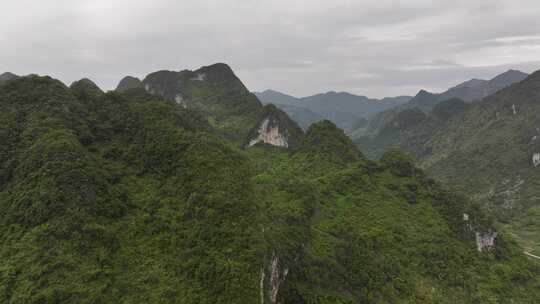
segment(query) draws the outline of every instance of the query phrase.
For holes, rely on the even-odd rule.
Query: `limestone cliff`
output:
[[[285,113],[272,104],[268,104],[262,109],[259,121],[254,129],[250,133],[248,141],[248,146],[252,146],[258,143],[265,143],[275,146],[288,148],[297,146],[303,135],[302,129]]]

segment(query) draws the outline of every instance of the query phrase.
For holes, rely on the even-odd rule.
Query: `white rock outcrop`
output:
[[[198,73],[196,77],[192,77],[190,80],[195,81],[202,81],[206,80],[206,74],[202,73]]]
[[[261,268],[260,289],[260,303],[263,304],[264,304],[265,300],[264,284],[265,280],[265,273],[264,268],[265,267]]]
[[[540,153],[536,153],[534,154],[533,155],[532,160],[534,167],[536,167],[540,166]]]
[[[288,273],[287,267],[281,274],[279,267],[279,260],[278,256],[273,253],[271,261],[270,270],[270,276],[269,280],[270,286],[270,303],[276,304],[280,286],[285,279]]]
[[[261,268],[260,279],[260,303],[264,304],[268,299],[270,304],[278,304],[278,297],[281,285],[285,281],[289,271],[288,267],[283,269],[282,270],[280,258],[273,252],[270,260],[270,264]],[[268,271],[268,274],[265,272]]]
[[[184,97],[180,94],[177,94],[174,99],[176,103],[180,105],[184,108],[187,108],[187,102]]]
[[[476,232],[476,240],[477,250],[480,252],[491,249],[495,246],[495,241],[498,234],[498,233],[493,231],[489,231],[487,232]]]
[[[257,132],[259,136],[249,141],[249,146],[252,146],[260,142],[266,143],[272,145],[282,147],[289,147],[288,139],[287,135],[280,132],[279,127],[275,124],[271,124],[270,118],[266,117],[262,122]]]

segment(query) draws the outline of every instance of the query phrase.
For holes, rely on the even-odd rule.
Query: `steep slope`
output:
[[[514,229],[523,236],[528,235],[534,239],[530,245],[538,252],[540,248],[540,229],[534,222],[538,222],[537,211],[540,205],[537,180],[538,172],[535,157],[540,151],[539,141],[540,131],[540,73],[536,72],[525,80],[483,100],[469,111],[460,119],[438,132],[426,145],[432,151],[421,163],[432,174],[445,182],[464,189],[471,195],[489,206],[503,221],[529,214],[532,227],[526,219],[523,227]],[[532,230],[536,233],[528,233]]]
[[[303,131],[287,114],[272,104],[264,106],[260,116],[259,121],[249,134],[248,141],[248,146],[252,146],[258,143],[263,143],[286,148],[293,148],[298,145],[303,136]]]
[[[523,81],[500,91],[476,103],[469,104],[456,100],[439,103],[429,115],[422,115],[420,110],[408,110],[400,112],[384,126],[378,134],[372,137],[358,137],[355,141],[371,157],[380,156],[387,147],[397,146],[414,155],[429,174],[454,188],[462,190],[493,213],[499,221],[507,224],[512,231],[518,235],[528,249],[536,253],[540,253],[540,216],[539,186],[537,181],[540,129],[540,73],[536,72]]]
[[[419,158],[423,157],[431,153],[431,149],[426,144],[438,131],[445,128],[455,120],[459,119],[472,105],[460,99],[454,98],[437,104],[431,112],[427,114],[418,108],[407,109],[399,112],[383,125],[377,134],[373,136],[365,136],[356,138],[355,141],[370,158],[378,158],[388,149],[394,147],[399,147]]]
[[[385,155],[379,163],[367,161],[342,131],[330,122],[324,121],[310,126],[299,149],[292,154],[258,145],[248,150],[259,173],[254,180],[262,191],[265,206],[264,235],[267,242],[266,260],[268,266],[261,270],[261,282],[266,288],[264,295],[269,303],[410,303],[411,299],[417,303],[474,303],[516,301],[527,302],[539,296],[533,288],[538,282],[527,271],[539,272],[505,236],[493,231],[488,221],[464,199],[446,192],[430,180],[404,155],[394,151]],[[500,269],[514,282],[528,282],[524,284],[501,283],[503,273],[496,273]]]
[[[210,132],[203,119],[171,102],[127,100],[123,95],[109,93],[97,98],[86,96],[78,97],[60,82],[47,78],[29,77],[11,82],[0,89],[0,137],[2,141],[0,179],[0,302],[5,303],[192,303],[256,303],[259,298],[258,272],[262,261],[258,256],[262,250],[255,191],[250,180],[251,171],[245,158]]]
[[[238,144],[243,144],[250,130],[255,124],[263,107],[256,96],[250,93],[236,76],[229,66],[221,63],[201,68],[195,71],[186,70],[181,72],[167,71],[160,71],[148,74],[142,82],[144,88],[148,93],[161,96],[167,99],[172,100],[186,108],[202,112],[208,118],[210,122],[222,135]]]

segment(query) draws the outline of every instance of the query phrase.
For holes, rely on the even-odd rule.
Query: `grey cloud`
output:
[[[50,74],[67,83],[87,76],[106,89],[114,88],[121,77],[128,74],[141,77],[154,70],[195,68],[216,62],[228,62],[251,90],[272,88],[298,95],[306,95],[327,90],[342,90],[375,97],[415,93],[420,89],[441,90],[468,78],[489,78],[511,67],[530,72],[540,68],[540,60],[537,56],[540,46],[540,4],[537,0],[495,1],[473,0],[444,1],[420,0],[401,1],[325,0],[192,0],[177,1],[107,0],[53,1],[21,0],[1,4],[2,11],[9,12],[0,19],[0,71],[11,71],[21,74],[33,73]]]

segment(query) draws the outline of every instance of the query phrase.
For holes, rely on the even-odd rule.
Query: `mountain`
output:
[[[515,70],[510,70],[497,76],[490,80],[472,79],[464,82],[453,87],[442,93],[432,93],[422,90],[413,98],[409,101],[398,106],[378,113],[370,119],[370,123],[364,128],[359,129],[352,132],[355,137],[369,136],[373,136],[399,112],[406,109],[417,108],[425,112],[429,112],[439,103],[453,98],[457,98],[469,102],[477,101],[495,93],[500,90],[525,79],[528,74]]]
[[[311,124],[319,121],[324,120],[324,117],[304,107],[295,105],[287,105],[275,103],[275,105],[288,114],[288,116],[300,125],[302,129],[307,130]]]
[[[497,301],[534,299],[537,295],[518,292],[507,284],[508,290],[495,293],[495,269],[506,267],[508,275],[518,280],[516,269],[535,271],[535,266],[527,266],[524,255],[514,250],[503,234],[492,230],[487,219],[480,216],[481,212],[461,197],[451,195],[425,176],[408,157],[396,151],[387,152],[379,163],[367,160],[340,128],[326,120],[311,125],[298,149],[292,152],[255,146],[247,151],[257,163],[256,184],[263,186],[267,195],[267,218],[263,227],[269,248],[265,257],[270,265],[261,273],[262,286],[270,282],[269,303],[405,303],[412,297],[428,303],[482,303],[493,299]],[[532,291],[536,278],[524,285],[524,290]],[[515,261],[506,260],[511,255]]]
[[[508,225],[515,234],[519,236],[528,249],[536,254],[540,254],[540,216],[539,186],[537,182],[540,129],[540,72],[536,72],[523,81],[510,86],[478,102],[470,104],[454,101],[439,103],[430,114],[409,119],[409,126],[402,122],[406,112],[400,112],[372,138],[361,137],[355,141],[371,156],[381,155],[383,150],[391,146],[398,146],[413,154],[417,158],[420,165],[432,176],[448,185],[461,190],[490,210],[499,221]],[[443,117],[442,121],[435,117]]]
[[[0,303],[108,303],[129,302],[252,303],[259,297],[258,278],[261,260],[257,254],[261,242],[257,201],[248,162],[239,152],[208,131],[210,127],[196,114],[184,109],[173,102],[161,100],[143,101],[128,99],[119,93],[108,93],[97,98],[79,97],[59,81],[46,77],[24,77],[0,87],[0,137],[2,141],[0,176],[0,243]]]
[[[438,100],[443,101],[455,97],[468,101],[472,101],[479,100],[490,95],[495,93],[500,90],[513,84],[524,80],[529,75],[520,71],[510,70],[499,75],[488,81],[475,79],[466,82],[452,88],[438,96]]]
[[[193,71],[186,70],[178,72],[165,70],[154,72],[148,75],[139,84],[138,79],[129,76],[122,79],[117,87],[117,92],[125,92],[131,88],[140,90],[142,88],[149,94],[159,96],[174,101],[184,107],[200,112],[209,118],[210,124],[224,136],[240,145],[244,143],[249,133],[262,111],[262,105],[255,95],[249,92],[227,64],[219,63]]]
[[[398,105],[411,99],[405,96],[392,98],[387,98],[380,100],[368,98],[364,96],[359,96],[343,92],[329,92],[324,94],[319,94],[302,98],[301,103],[305,105],[309,109],[334,122],[341,128],[347,130],[351,130],[355,123],[361,118],[365,118],[384,110]]]
[[[453,123],[433,136],[426,145],[432,152],[421,162],[432,175],[449,184],[459,187],[489,207],[501,221],[511,224],[516,232],[524,241],[529,243],[529,249],[540,254],[540,226],[533,223],[540,223],[537,211],[540,207],[537,179],[538,171],[534,160],[536,153],[540,153],[540,147],[536,139],[540,134],[540,107],[539,102],[540,72],[536,72],[523,81],[486,98]]]
[[[508,71],[495,77],[489,81],[487,87],[492,91],[487,95],[491,95],[491,93],[494,93],[502,88],[506,87],[514,83],[520,82],[527,78],[529,75],[520,71],[516,70],[508,70]]]
[[[100,95],[104,93],[93,81],[87,78],[86,78],[81,79],[81,80],[73,82],[70,86],[70,88],[74,94],[79,95]]]
[[[9,72],[5,72],[5,73],[0,74],[0,84],[7,81],[12,80],[19,78],[20,77],[14,74]]]
[[[262,92],[254,92],[254,93],[261,101],[262,102],[266,104],[268,103],[272,103],[282,105],[297,106],[301,106],[299,98],[294,97],[290,95],[286,94],[273,90],[266,90]]]
[[[115,90],[118,92],[124,92],[128,90],[140,88],[143,88],[144,86],[140,79],[130,76],[126,76],[120,81]]]
[[[368,117],[376,113],[406,102],[412,97],[404,96],[380,99],[373,99],[363,96],[359,96],[343,92],[331,92],[300,98],[298,98],[272,90],[267,90],[263,92],[254,94],[264,103],[272,103],[279,106],[296,120],[301,126],[307,126],[315,121],[319,121],[321,119],[313,120],[306,111],[315,113],[324,119],[332,121],[345,130],[351,130],[355,124],[359,119]],[[307,109],[301,115],[299,108],[303,108]]]
[[[411,153],[417,157],[422,157],[430,153],[429,148],[425,147],[426,142],[430,140],[439,130],[443,129],[454,120],[460,118],[473,105],[457,98],[454,98],[437,104],[431,112],[427,114],[419,108],[406,109],[393,114],[395,115],[383,124],[378,133],[372,136],[367,136],[357,137],[355,141],[369,157],[374,158],[380,157],[384,152],[391,148],[399,147]]]
[[[310,125],[305,134],[278,108],[260,105],[227,66],[219,64],[194,71],[151,73],[143,82],[146,88],[98,94],[87,80],[68,87],[51,77],[26,76],[0,86],[0,201],[0,303],[186,303],[211,304],[240,303],[534,303],[540,296],[540,266],[527,259],[505,230],[498,230],[479,208],[460,194],[450,192],[415,166],[411,159],[398,151],[387,151],[379,161],[368,160],[341,129],[327,120]],[[257,143],[249,147],[242,145],[260,130],[287,137],[288,147]],[[233,136],[231,129],[242,132]]]

